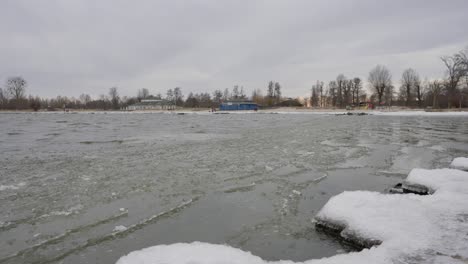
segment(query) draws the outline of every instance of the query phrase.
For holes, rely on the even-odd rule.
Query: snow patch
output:
[[[462,157],[457,157],[459,158],[455,158],[450,165],[451,168],[463,170],[468,171],[468,158]]]

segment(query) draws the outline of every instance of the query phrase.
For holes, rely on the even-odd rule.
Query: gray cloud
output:
[[[444,71],[438,56],[452,53],[468,45],[466,31],[468,2],[464,0],[440,1],[379,1],[367,0],[299,1],[228,1],[205,0],[195,1],[154,1],[150,0],[130,1],[52,0],[46,1],[4,0],[0,12],[0,33],[2,37],[0,44],[0,73],[1,83],[9,75],[23,75],[29,82],[28,92],[44,96],[67,95],[77,96],[83,92],[95,95],[106,93],[109,87],[118,86],[123,95],[134,95],[139,88],[147,87],[155,94],[180,85],[185,92],[211,91],[241,84],[249,91],[256,88],[264,88],[270,79],[281,82],[286,96],[308,95],[310,87],[318,79],[328,82],[342,72],[349,77],[358,76],[366,80],[369,69],[379,63],[388,65],[397,83],[404,68],[413,67],[424,77],[441,77]]]

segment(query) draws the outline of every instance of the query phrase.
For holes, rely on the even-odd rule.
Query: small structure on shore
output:
[[[139,102],[128,106],[123,110],[131,111],[140,110],[174,110],[176,105],[172,102],[167,100],[159,99],[143,99]]]
[[[257,111],[258,109],[258,105],[255,103],[251,101],[227,101],[229,102],[224,102],[220,104],[220,111],[231,111],[246,110],[250,110]]]

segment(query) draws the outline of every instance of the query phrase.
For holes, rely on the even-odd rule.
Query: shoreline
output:
[[[150,110],[113,110],[91,109],[69,109],[66,111],[61,110],[55,111],[49,111],[45,110],[33,111],[32,109],[18,110],[0,110],[0,113],[94,113],[99,112],[112,113],[220,113],[285,113],[289,112],[300,113],[341,113],[345,112],[358,113],[383,113],[406,112],[416,112],[437,113],[468,112],[468,108],[435,109],[413,108],[403,108],[377,109],[370,110],[368,109],[354,109],[350,110],[334,108],[310,108],[280,107],[278,108],[259,109],[258,111],[245,110],[231,111],[222,111],[218,110],[215,112],[211,112],[211,108],[180,108],[173,110],[158,109]]]

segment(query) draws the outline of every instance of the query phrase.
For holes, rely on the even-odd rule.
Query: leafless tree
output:
[[[0,105],[4,105],[7,100],[7,96],[6,93],[4,93],[2,88],[0,88]]]
[[[392,77],[389,70],[384,66],[380,65],[378,65],[372,69],[369,74],[368,80],[371,87],[377,94],[379,106],[382,102],[382,98],[384,94],[392,85],[391,79]]]
[[[395,90],[394,92],[394,87],[393,85],[389,85],[385,87],[385,90],[384,94],[386,105],[390,107],[392,104],[394,96]]]
[[[421,80],[418,74],[416,74],[414,80],[413,79],[414,90],[416,94],[416,98],[418,102],[418,107],[421,108],[423,103],[424,93],[424,88],[422,84],[421,85]]]
[[[428,87],[432,95],[433,103],[433,108],[439,108],[438,103],[438,98],[441,93],[443,87],[441,82],[437,80],[435,80],[430,82],[429,81]]]
[[[452,107],[453,100],[454,100],[458,90],[458,86],[461,80],[467,73],[467,69],[465,65],[462,57],[460,57],[460,54],[456,54],[452,56],[448,56],[440,57],[446,67],[446,74],[447,76],[445,82],[445,87],[447,91],[448,95],[448,108]]]
[[[281,101],[281,86],[278,81],[274,85],[274,92],[275,100],[277,104]]]
[[[168,89],[166,93],[166,100],[172,103],[174,102],[174,93],[172,89]]]
[[[337,88],[336,93],[336,103],[339,107],[343,107],[344,105],[343,95],[343,91],[345,88],[346,83],[347,79],[346,78],[343,74],[339,74],[336,79]]]
[[[337,103],[337,85],[336,81],[330,81],[328,85],[329,89],[327,90],[329,91],[330,103],[333,107],[336,107]]]
[[[213,94],[213,101],[216,103],[220,103],[222,99],[223,95],[222,91],[218,89],[214,91]]]
[[[256,103],[262,105],[264,104],[264,97],[261,89],[255,89],[252,94],[252,100]]]
[[[320,81],[317,81],[316,84],[318,94],[319,98],[319,105],[321,109],[324,105],[324,83]]]
[[[274,96],[274,82],[272,81],[271,80],[268,84],[267,96],[271,98],[275,97]]]
[[[345,106],[349,105],[351,97],[351,95],[353,87],[353,80],[346,80],[343,87],[343,98],[344,106]]]
[[[25,95],[25,89],[27,85],[27,83],[25,79],[19,76],[17,77],[11,77],[7,79],[6,89],[13,99],[17,100],[24,99]]]
[[[173,91],[175,103],[176,107],[177,106],[182,104],[183,102],[183,96],[182,91],[180,87],[176,87],[175,89],[174,87],[174,93]]]
[[[319,98],[321,93],[320,90],[321,89],[320,86],[321,84],[318,80],[316,84],[312,86],[311,92],[310,103],[311,103],[311,107],[316,107],[320,106],[320,101],[321,99]]]
[[[140,102],[141,100],[149,97],[150,95],[149,90],[147,88],[143,88],[139,90],[138,89],[137,98]]]
[[[242,85],[239,93],[239,98],[243,100],[245,100],[247,97],[245,93],[244,88]]]
[[[92,100],[91,96],[88,94],[81,94],[79,98],[80,101],[82,105],[86,108],[88,105]]]
[[[226,88],[223,93],[223,97],[221,98],[225,101],[228,101],[229,100],[231,96],[230,92],[228,88]]]
[[[14,101],[14,103],[17,110],[21,105],[22,105],[25,98],[25,94],[27,83],[25,79],[20,76],[16,76],[18,77],[11,77],[7,79],[6,85],[6,89],[8,93]]]
[[[355,77],[352,82],[353,82],[352,95],[353,93],[352,101],[353,99],[353,104],[355,104],[359,105],[360,102],[360,98],[359,98],[362,87],[362,83],[360,78],[356,77]]]
[[[118,94],[117,87],[113,87],[109,89],[109,95],[112,106],[114,110],[115,110],[119,109],[120,99]]]
[[[404,69],[401,80],[401,84],[402,96],[403,94],[405,101],[407,107],[411,106],[411,105],[413,90],[415,90],[415,83],[416,79],[419,79],[419,77],[415,70],[411,69],[413,68],[409,68],[405,70]]]
[[[232,90],[232,98],[230,99],[237,100],[238,100],[240,96],[239,86],[238,85],[234,85],[233,89]]]

